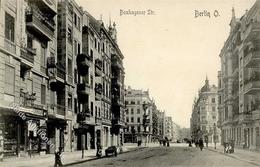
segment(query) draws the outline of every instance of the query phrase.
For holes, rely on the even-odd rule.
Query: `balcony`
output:
[[[244,40],[245,42],[255,39],[259,36],[260,28],[260,23],[258,22],[250,22],[247,27],[244,33]]]
[[[66,71],[65,67],[64,67],[60,64],[58,62],[56,66],[57,70],[57,77],[62,78],[60,79],[65,80],[66,78]]]
[[[117,69],[121,69],[122,71],[123,67],[121,60],[118,58],[113,57],[112,60],[111,64],[112,66],[113,67]]]
[[[98,76],[102,76],[102,61],[100,59],[96,59],[95,62],[95,75]]]
[[[102,84],[98,83],[100,84],[95,84],[95,99],[97,100],[101,100],[102,98]]]
[[[47,60],[47,74],[49,77],[49,82],[51,90],[54,91],[59,90],[61,88],[58,84],[57,79],[57,67],[55,61],[55,57],[48,57]]]
[[[248,113],[240,113],[239,116],[239,122],[242,123],[251,123],[252,121],[252,114]]]
[[[203,120],[199,123],[204,124],[208,124],[208,121],[207,120]]]
[[[38,9],[34,7],[31,7],[31,9],[26,11],[26,25],[29,31],[30,30],[36,33],[37,36],[38,34],[40,38],[48,41],[52,39],[54,35],[55,25],[55,23],[53,19],[49,19],[48,17],[44,16],[42,12]]]
[[[85,83],[79,83],[77,86],[77,92],[82,95],[89,95],[90,94],[92,90],[89,84]]]
[[[256,94],[260,89],[260,79],[252,77],[248,78],[250,79],[244,81],[244,93],[247,94]]]
[[[56,104],[58,105],[56,105],[57,109],[57,114],[63,116],[65,116],[65,112],[66,110],[65,105]]]
[[[78,72],[80,75],[84,75],[88,74],[88,68],[90,67],[92,62],[93,62],[93,58],[90,56],[86,54],[78,54],[77,58],[76,62],[77,61]]]
[[[125,105],[121,102],[121,101],[119,96],[114,96],[114,98],[112,98],[112,105],[119,106],[121,107]]]
[[[122,84],[119,78],[113,77],[111,80],[112,85],[119,86],[123,85]]]
[[[259,67],[260,59],[260,51],[249,51],[249,52],[246,56],[245,54],[244,61],[244,66],[246,67],[250,67],[248,68],[253,67]]]
[[[4,38],[4,49],[9,52],[13,54],[16,54],[16,44],[8,39],[6,38]]]
[[[37,4],[36,4],[39,8],[53,16],[56,15],[57,11],[56,13],[56,0],[37,0]],[[29,0],[29,1],[31,4],[36,2],[34,1],[36,0]]]
[[[89,110],[87,109],[86,111],[77,113],[77,122],[80,123],[81,123],[85,122],[87,117],[91,117],[89,116],[91,115]]]
[[[27,48],[21,48],[21,58],[22,58],[31,63],[34,63],[34,57],[36,54],[36,49],[25,47]]]

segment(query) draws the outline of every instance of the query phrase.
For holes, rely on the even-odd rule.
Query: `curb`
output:
[[[96,160],[104,158],[106,158],[106,156],[103,156],[99,158],[97,157],[92,158],[79,161],[75,162],[74,162],[63,164],[63,166],[69,166],[83,163]],[[129,150],[121,153],[119,154],[123,154],[131,152],[136,151],[145,147],[139,147],[132,150]]]
[[[226,154],[222,152],[212,149],[206,148],[206,149],[210,151],[219,153],[220,154],[225,155],[234,159],[235,159],[249,163],[257,166],[260,166],[260,163],[259,163],[252,161],[244,159],[241,159],[240,157],[230,154]]]

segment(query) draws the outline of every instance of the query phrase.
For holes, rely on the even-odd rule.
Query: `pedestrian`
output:
[[[203,140],[201,137],[199,140],[199,146],[202,152],[203,146],[204,148]]]
[[[32,155],[32,139],[30,138],[28,142],[28,147],[29,145],[28,150],[29,156],[31,159]]]
[[[61,161],[62,147],[59,147],[59,150],[55,152],[55,162],[54,167],[59,167],[63,166]]]
[[[197,139],[195,142],[196,149],[197,148],[199,143]]]

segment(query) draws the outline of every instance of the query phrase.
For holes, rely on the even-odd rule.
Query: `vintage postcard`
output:
[[[124,167],[172,167],[176,166],[187,167],[247,167],[260,166],[260,0],[109,0],[0,0],[0,167],[51,167],[66,166],[77,167],[90,166],[101,167],[105,166]]]

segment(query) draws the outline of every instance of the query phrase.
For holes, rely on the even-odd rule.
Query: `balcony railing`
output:
[[[31,7],[30,9],[26,11],[26,19],[27,25],[28,27],[33,29],[34,30],[39,34],[43,36],[49,40],[51,40],[54,34],[55,27],[55,23],[53,19],[54,18],[49,18],[43,14],[40,10],[35,7]]]
[[[5,38],[4,39],[4,47],[7,51],[12,53],[15,54],[16,54],[16,47],[15,43]]]
[[[57,77],[61,78],[61,79],[65,80],[66,77],[66,73],[65,68],[63,68],[58,65],[57,66]]]
[[[259,66],[260,58],[260,51],[249,51],[249,52],[244,58],[244,66],[247,67],[257,67]]]
[[[254,94],[258,91],[260,90],[260,74],[257,72],[253,73],[249,78],[250,79],[245,79],[244,82],[244,92],[247,94]]]
[[[113,65],[111,66],[121,69],[123,69],[123,66],[121,60],[117,58],[113,57],[112,60],[111,64]]]
[[[21,48],[21,57],[28,61],[32,63],[34,63],[34,57],[36,54],[36,49],[30,48],[26,47],[28,48]]]
[[[57,114],[60,115],[65,116],[65,112],[66,110],[65,105],[60,105],[58,104],[56,105],[57,109]]]
[[[80,83],[77,85],[77,89],[78,93],[85,95],[86,95],[91,93],[91,89],[92,90],[90,85],[86,83]]]
[[[247,26],[247,27],[244,34],[244,40],[247,41],[248,41],[256,37],[257,37],[257,33],[259,33],[260,31],[260,23],[258,22],[250,22]]]
[[[245,123],[249,123],[252,122],[252,114],[250,113],[240,113],[239,116],[239,122]]]

